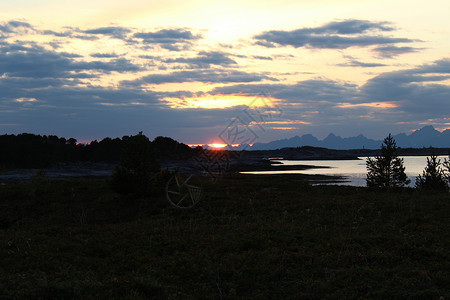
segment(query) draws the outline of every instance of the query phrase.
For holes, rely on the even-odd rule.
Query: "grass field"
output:
[[[51,180],[39,178],[27,183],[0,186],[0,299],[321,299],[370,298],[375,299],[398,298],[429,299],[450,298],[450,194],[420,192],[413,189],[386,191],[344,186],[311,186],[293,176],[246,176],[242,175],[203,183],[204,197],[192,210],[173,209],[162,196],[150,198],[134,199],[113,193],[106,180]]]

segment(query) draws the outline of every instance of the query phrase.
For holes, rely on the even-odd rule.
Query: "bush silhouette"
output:
[[[424,170],[422,175],[420,175],[416,178],[415,187],[423,189],[430,189],[442,191],[448,191],[448,185],[444,171],[441,166],[441,162],[436,155],[432,155],[431,157],[427,157],[427,164]]]
[[[444,174],[444,178],[446,181],[450,189],[450,154],[449,156],[449,160],[445,159],[443,163]]]
[[[396,143],[390,133],[384,140],[381,150],[381,155],[367,158],[366,166],[368,171],[366,181],[368,187],[400,187],[409,184],[410,182],[405,173],[405,168],[403,164],[403,159],[398,157]]]
[[[113,173],[112,180],[112,186],[115,191],[124,194],[132,194],[138,196],[147,195],[152,192],[152,186],[151,181],[152,177],[160,168],[155,156],[150,140],[140,132],[138,135],[132,136],[127,139],[120,162]]]

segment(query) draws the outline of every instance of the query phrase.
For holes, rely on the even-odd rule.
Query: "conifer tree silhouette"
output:
[[[381,154],[374,157],[370,157],[367,159],[366,166],[368,171],[366,181],[368,187],[400,187],[409,184],[410,182],[406,175],[403,159],[398,157],[396,143],[390,133],[384,140],[381,149]]]

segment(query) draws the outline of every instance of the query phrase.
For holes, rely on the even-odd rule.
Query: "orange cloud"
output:
[[[276,121],[258,122],[254,121],[250,122],[249,126],[260,126],[258,125],[267,126],[273,129],[286,129],[284,130],[291,129],[298,129],[295,127],[278,127],[276,126],[272,127],[267,125],[293,125],[300,124],[305,125],[309,125],[313,124],[311,122],[295,120],[291,120],[289,121]]]
[[[228,108],[238,106],[249,106],[256,107],[271,106],[271,103],[276,103],[280,101],[275,98],[268,96],[253,96],[234,94],[236,95],[206,95],[198,97],[186,97],[182,98],[176,97],[166,97],[161,100],[165,102],[172,108],[180,109],[189,108],[203,108],[207,109]],[[258,99],[262,99],[265,101],[254,101]]]
[[[291,130],[296,129],[298,128],[292,127],[270,127],[271,129],[278,130]]]
[[[363,107],[379,108],[383,109],[390,108],[395,108],[399,106],[395,103],[391,102],[372,102],[370,103],[362,103],[358,104],[346,103],[341,103],[337,106],[343,108]]]
[[[38,100],[35,98],[19,98],[14,100],[16,101],[14,102],[24,103],[31,102],[35,102]]]
[[[265,124],[301,124],[308,125],[312,124],[311,122],[296,120],[290,120],[288,121],[275,121],[265,122]]]

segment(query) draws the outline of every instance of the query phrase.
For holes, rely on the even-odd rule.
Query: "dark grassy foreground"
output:
[[[364,188],[325,186],[311,187],[291,177],[250,176],[224,179],[216,183],[205,184],[205,197],[194,209],[183,211],[172,209],[163,198],[131,200],[113,193],[105,181],[69,180],[48,181],[42,178],[32,183],[0,186],[0,299],[307,299],[340,298],[420,298],[429,299],[450,298],[450,198],[448,194],[425,194],[409,189],[394,191],[371,191]]]

